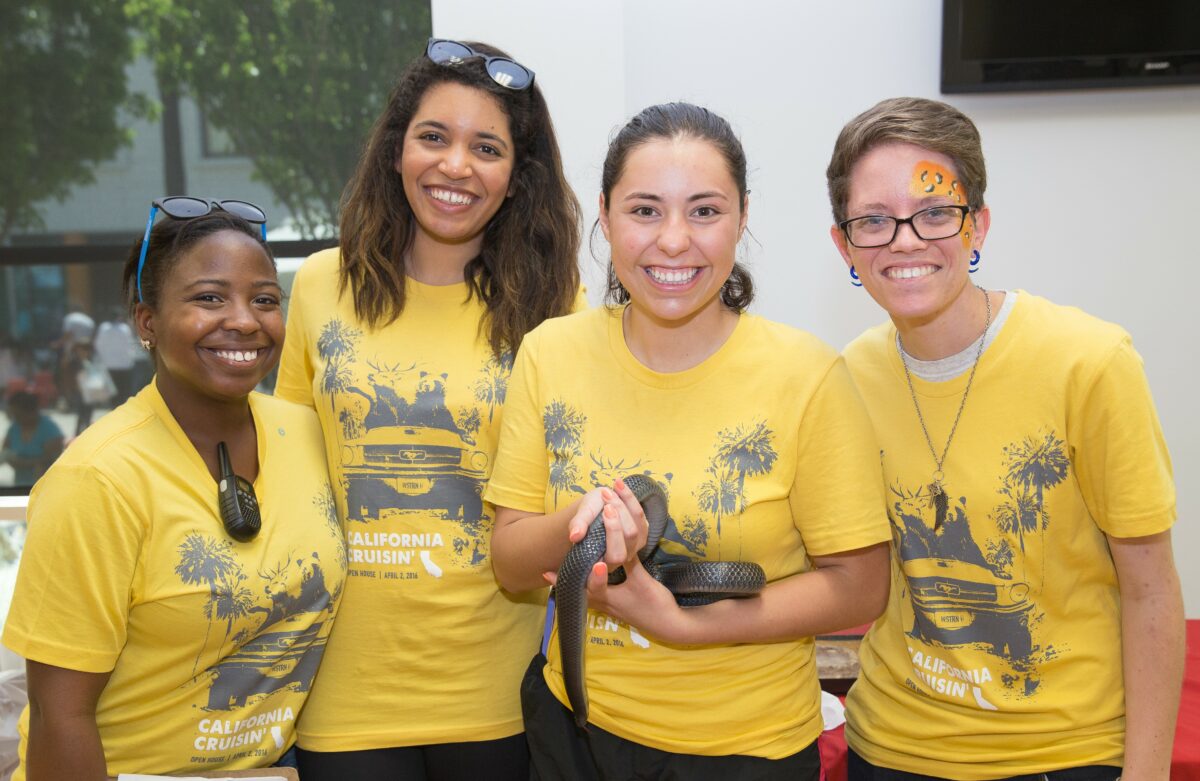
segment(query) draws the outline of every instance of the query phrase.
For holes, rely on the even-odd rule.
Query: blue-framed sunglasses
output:
[[[471,57],[483,58],[487,73],[498,85],[514,90],[524,90],[533,86],[535,75],[533,71],[508,57],[492,56],[476,51],[464,43],[447,39],[430,38],[427,47],[426,54],[429,59],[438,64],[445,65],[456,65]]]
[[[222,210],[241,218],[247,222],[260,225],[262,238],[266,241],[266,227],[267,217],[261,208],[251,203],[238,200],[218,200],[185,196],[170,196],[153,200],[141,245],[136,275],[138,301],[143,302],[141,280],[148,249],[149,237],[157,214],[160,209],[173,219],[182,220],[192,219],[206,215],[217,209]]]

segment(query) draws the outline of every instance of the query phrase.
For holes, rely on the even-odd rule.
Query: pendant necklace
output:
[[[948,511],[948,498],[945,491],[943,466],[969,394],[986,342],[986,335],[991,323],[991,310],[990,299],[986,290],[976,286],[985,296],[986,315],[984,329],[979,341],[979,346],[954,420],[940,457],[938,455],[930,435],[917,398],[901,337],[897,334],[898,349],[913,404],[930,452],[935,464],[932,480],[928,487],[935,506],[935,516],[934,529],[938,530]]]

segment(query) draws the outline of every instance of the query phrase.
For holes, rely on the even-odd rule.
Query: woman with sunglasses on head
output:
[[[160,209],[166,214],[131,251],[123,277],[133,323],[157,370],[152,384],[83,432],[48,471],[30,495],[27,538],[3,640],[27,660],[30,705],[22,719],[22,763],[14,778],[32,781],[95,781],[122,773],[191,774],[291,763],[296,721],[321,658],[345,575],[346,553],[328,479],[318,422],[311,410],[253,392],[278,361],[283,341],[282,297],[271,252],[259,232],[266,216],[245,202],[174,197],[156,201],[149,223]]]
[[[844,355],[870,411],[879,439],[897,560],[888,609],[869,632],[861,649],[862,674],[848,696],[848,736],[851,779],[956,778],[1167,779],[1182,674],[1184,622],[1169,532],[1176,515],[1170,463],[1140,359],[1123,329],[1024,291],[986,290],[971,281],[991,223],[979,131],[967,116],[943,103],[914,97],[883,101],[846,124],[837,141],[827,175],[835,222],[830,232],[852,275],[891,318],[848,345]]]
[[[886,601],[888,537],[869,421],[837,353],[806,333],[745,313],[754,293],[748,271],[734,259],[749,216],[745,153],[726,120],[701,107],[674,102],[646,108],[614,136],[602,170],[599,225],[611,247],[608,306],[546,323],[525,338],[510,383],[497,463],[485,496],[498,506],[492,560],[499,582],[514,594],[539,587],[554,574],[599,513],[606,531],[604,555],[588,575],[585,653],[571,631],[556,624],[546,655],[534,658],[523,685],[524,711],[536,778],[816,779],[821,768],[815,741],[822,727],[812,635],[872,620]],[[629,486],[652,478],[666,491],[670,518],[660,547],[672,560],[750,561],[762,566],[768,582],[760,595],[685,609],[640,563],[637,553],[650,537],[646,515]],[[563,658],[584,652],[588,709],[572,714]],[[606,586],[606,573],[621,566],[628,575],[624,585]]]
[[[580,289],[577,265],[579,207],[565,180],[552,123],[531,71],[490,46],[433,39],[424,55],[407,65],[371,133],[343,200],[339,249],[317,253],[304,264],[295,281],[277,395],[313,406],[320,416],[351,557],[345,603],[300,730],[300,769],[306,781],[352,778],[523,779],[529,776],[518,694],[519,678],[538,641],[545,594],[514,597],[499,590],[491,571],[489,545],[495,510],[480,497],[492,461],[513,354],[528,329],[575,308]]]

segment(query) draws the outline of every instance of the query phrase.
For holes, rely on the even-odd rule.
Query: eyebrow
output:
[[[887,214],[888,210],[884,204],[878,203],[869,203],[857,206],[853,211]],[[950,200],[949,196],[945,196],[940,194],[929,194],[917,199],[921,203],[937,200]],[[930,208],[933,206],[921,206],[921,209],[926,208]],[[935,206],[938,204],[931,204]]]
[[[508,151],[509,144],[501,137],[493,133],[485,131],[478,131],[475,135],[479,138],[493,142]],[[436,120],[423,120],[412,125],[414,129],[424,127],[428,127],[440,130],[445,133],[449,134],[451,132],[449,127],[443,123]]]
[[[203,286],[214,286],[224,288],[231,287],[231,283],[224,279],[211,278],[196,280],[185,287],[185,290]],[[270,287],[282,289],[277,281],[269,280],[260,280],[252,283],[252,288],[261,288]]]
[[[708,191],[694,194],[687,198],[687,202],[692,202],[712,198],[716,198],[728,201],[729,199],[727,195],[718,191]],[[654,202],[660,202],[664,199],[659,195],[653,193],[641,192],[631,192],[623,200],[627,201],[634,200],[648,200]]]

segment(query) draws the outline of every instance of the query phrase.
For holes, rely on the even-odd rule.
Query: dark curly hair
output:
[[[578,201],[566,181],[554,129],[544,98],[536,85],[521,91],[499,86],[486,72],[482,58],[469,58],[452,66],[436,64],[423,55],[406,66],[369,135],[360,162],[344,193],[341,210],[339,290],[351,290],[357,317],[373,329],[386,325],[400,316],[406,301],[404,255],[414,236],[414,216],[395,166],[402,153],[404,137],[424,95],[431,87],[446,82],[467,85],[494,98],[508,118],[515,149],[509,196],[486,227],[480,255],[466,265],[463,276],[472,296],[478,295],[487,308],[486,327],[490,346],[497,356],[509,349],[515,352],[525,334],[545,319],[570,313],[579,289],[578,255],[581,215]],[[477,42],[466,43],[480,54],[508,57],[502,50]]]

